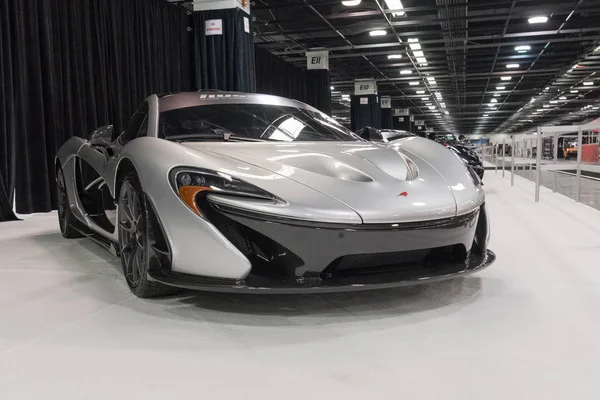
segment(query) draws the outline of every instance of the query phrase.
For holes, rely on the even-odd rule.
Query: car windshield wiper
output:
[[[260,139],[241,136],[235,135],[230,132],[225,130],[216,129],[211,133],[203,133],[184,135],[173,135],[168,137],[168,140],[179,142],[205,141],[209,140],[236,141],[258,142],[262,142],[265,140]]]

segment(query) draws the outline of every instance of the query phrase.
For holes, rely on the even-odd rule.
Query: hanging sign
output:
[[[393,112],[393,116],[406,116],[410,115],[409,109],[394,109]]]
[[[414,122],[415,126],[425,126],[425,121],[423,120],[415,120]]]
[[[310,70],[324,69],[329,70],[329,54],[328,50],[320,50],[318,51],[306,51],[307,63],[307,69]]]
[[[355,94],[358,95],[362,95],[377,94],[377,86],[375,80],[371,79],[367,79],[363,80],[356,80],[355,83]]]
[[[248,17],[244,17],[244,29],[246,33],[250,33],[250,28],[249,19]]]
[[[391,97],[387,96],[383,97],[381,97],[381,108],[390,109],[391,109]]]
[[[215,19],[211,20],[206,20],[205,23],[205,34],[206,36],[217,35],[222,35],[223,33],[222,23],[222,19]]]
[[[369,103],[369,98],[367,97],[361,97],[360,99],[360,103],[361,105],[365,105]]]

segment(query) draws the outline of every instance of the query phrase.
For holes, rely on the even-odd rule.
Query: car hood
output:
[[[427,162],[413,154],[381,144],[354,142],[242,143],[202,143],[189,142],[181,144],[189,148],[236,160],[274,173],[299,184],[293,192],[279,193],[272,186],[269,191],[292,204],[294,196],[306,196],[307,191],[314,190],[331,198],[355,211],[365,223],[386,223],[407,222],[454,217],[457,212],[457,205],[452,191],[442,175]],[[418,170],[418,176],[413,180],[407,163],[414,163]],[[250,183],[264,187],[259,180],[255,181],[250,177],[243,177]]]

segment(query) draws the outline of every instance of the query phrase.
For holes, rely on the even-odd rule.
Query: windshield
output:
[[[159,137],[169,140],[191,140],[214,139],[225,136],[235,138],[253,140],[264,140],[285,142],[300,141],[358,141],[358,137],[331,118],[322,113],[293,107],[257,104],[215,104],[170,110],[161,113],[159,120]]]
[[[391,141],[398,139],[403,138],[414,136],[415,135],[409,132],[397,130],[381,130],[380,132],[381,134],[386,140]]]

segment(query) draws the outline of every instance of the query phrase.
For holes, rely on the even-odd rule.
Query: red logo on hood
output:
[[[403,197],[407,197],[408,195],[408,193],[406,192],[401,192],[398,196],[398,197],[402,196]]]

